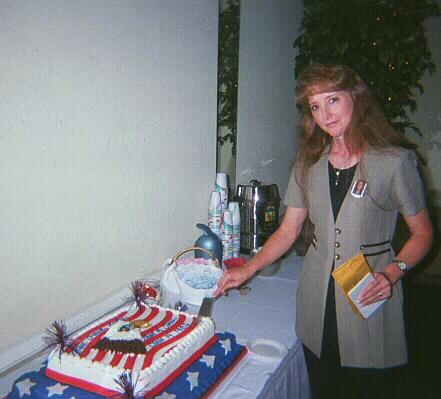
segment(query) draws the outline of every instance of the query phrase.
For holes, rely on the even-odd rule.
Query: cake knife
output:
[[[218,298],[214,297],[204,297],[198,313],[198,318],[207,317],[211,317],[214,301]]]

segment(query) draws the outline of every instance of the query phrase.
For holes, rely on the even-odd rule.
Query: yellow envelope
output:
[[[333,271],[332,274],[337,284],[341,287],[354,311],[364,318],[366,318],[356,302],[351,297],[350,295],[353,290],[357,288],[360,283],[365,280],[368,276],[373,274],[372,270],[365,257],[362,253],[360,253],[346,262],[338,268]]]

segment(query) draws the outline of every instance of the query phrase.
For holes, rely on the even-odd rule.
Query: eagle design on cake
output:
[[[143,320],[125,321],[127,320],[120,320],[111,325],[110,327],[103,337],[95,346],[96,349],[103,350],[107,350],[124,353],[141,354],[148,353],[141,334],[143,329],[151,328],[151,324],[147,321]]]

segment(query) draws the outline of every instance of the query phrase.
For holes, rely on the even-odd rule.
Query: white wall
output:
[[[295,88],[294,69],[296,52],[293,47],[303,14],[301,0],[264,0],[260,1],[242,0],[241,5],[239,80],[238,111],[238,132],[236,178],[237,184],[249,184],[250,179],[257,179],[266,184],[277,184],[282,198],[286,189],[294,155],[297,114],[295,106]]]
[[[205,220],[208,197],[215,176],[216,160],[216,103],[218,2],[202,0],[181,1],[169,0],[110,1],[104,0],[50,0],[28,1],[2,0],[0,4],[0,249],[0,356],[9,348],[43,331],[55,319],[67,319],[122,288],[138,277],[160,267],[164,260],[191,244],[200,233],[194,226],[196,222]]]

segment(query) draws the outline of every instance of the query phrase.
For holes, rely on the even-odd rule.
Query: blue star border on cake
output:
[[[234,335],[226,332],[220,332],[216,334],[218,339],[201,357],[192,364],[166,388],[154,398],[161,399],[199,399],[208,396],[235,366],[246,353],[246,348],[238,344]],[[37,371],[26,373],[15,381],[7,399],[58,399],[62,398],[71,399],[101,399],[105,397],[75,387],[60,383],[47,377],[46,378],[44,367]]]

